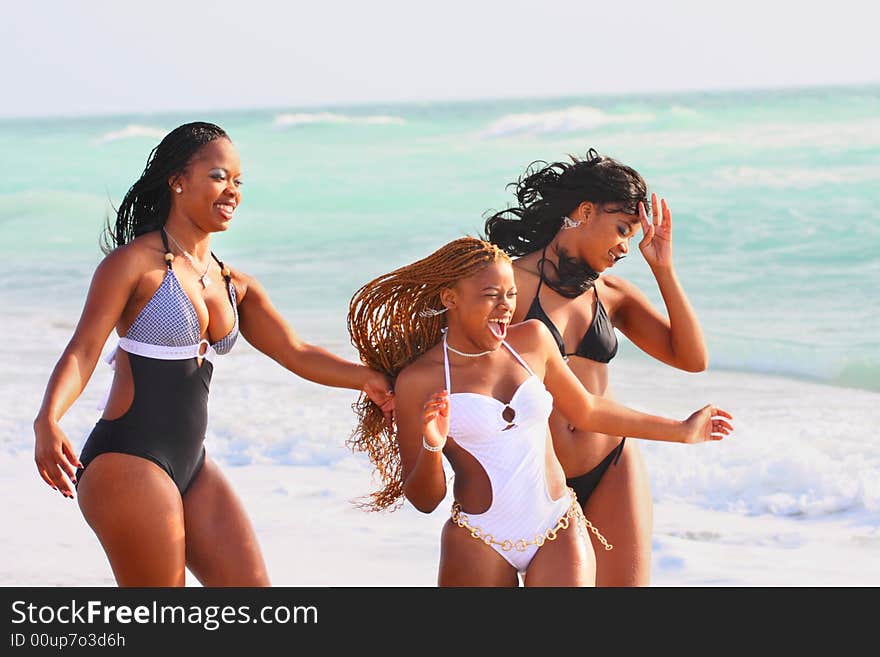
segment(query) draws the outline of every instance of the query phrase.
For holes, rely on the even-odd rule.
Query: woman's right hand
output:
[[[433,394],[424,405],[423,422],[423,436],[428,445],[442,448],[445,444],[449,430],[449,404],[448,391],[442,390]]]
[[[690,444],[723,439],[733,431],[733,425],[727,420],[732,420],[732,415],[722,409],[708,405],[694,413],[686,420],[682,424],[684,428],[684,434],[681,442]]]
[[[40,476],[54,489],[59,491],[66,497],[73,499],[76,480],[76,467],[83,467],[66,436],[57,424],[46,420],[39,420],[34,421],[35,441],[35,461]]]

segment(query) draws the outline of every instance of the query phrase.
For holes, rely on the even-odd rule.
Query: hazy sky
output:
[[[872,4],[863,0],[808,1],[740,0],[735,2],[543,0],[450,0],[430,2],[387,0],[289,2],[254,0],[202,2],[170,1],[26,0],[4,2],[0,27],[0,59],[4,64],[0,117],[267,107],[299,107],[335,104],[507,97],[566,96],[645,91],[719,89],[880,82],[880,49],[876,24],[864,9]]]

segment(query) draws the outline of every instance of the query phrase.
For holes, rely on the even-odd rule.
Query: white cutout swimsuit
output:
[[[555,500],[551,498],[546,479],[546,455],[549,418],[554,401],[540,380],[510,345],[501,342],[530,375],[516,390],[508,405],[486,394],[466,392],[452,393],[446,335],[443,339],[445,373],[450,405],[449,417],[450,425],[449,436],[478,461],[488,476],[492,492],[492,502],[484,513],[462,515],[472,534],[494,549],[521,573],[525,572],[548,530],[554,530],[561,518],[567,516],[573,498],[568,493]],[[509,422],[503,417],[507,408],[515,414]]]

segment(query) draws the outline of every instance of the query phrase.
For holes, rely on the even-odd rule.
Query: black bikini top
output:
[[[596,304],[593,319],[576,349],[573,353],[566,353],[562,336],[540,304],[539,296],[543,280],[541,274],[536,294],[524,319],[538,319],[547,326],[554,338],[564,358],[574,355],[603,363],[608,363],[614,358],[618,349],[618,341],[612,324],[599,297],[597,288],[593,286],[596,297]]]

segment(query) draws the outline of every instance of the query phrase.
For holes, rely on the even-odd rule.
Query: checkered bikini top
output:
[[[161,232],[166,251],[167,272],[161,284],[147,304],[141,311],[127,332],[125,339],[134,342],[162,347],[189,347],[200,343],[201,329],[196,311],[190,299],[175,276],[172,266],[172,258],[167,257],[170,252],[164,231]],[[229,333],[215,343],[208,343],[212,350],[219,355],[229,353],[235,343],[239,333],[239,319],[237,310],[236,293],[228,270],[220,260],[211,254],[220,266],[225,280],[228,296],[234,312],[234,323]]]
[[[213,344],[201,338],[201,329],[195,308],[174,274],[172,263],[174,258],[163,229],[161,234],[165,250],[167,270],[163,281],[145,306],[140,312],[124,337],[119,338],[118,343],[104,359],[115,371],[116,352],[120,349],[131,354],[161,360],[180,360],[198,357],[212,363],[215,356],[227,354],[235,343],[239,333],[239,317],[237,309],[236,294],[228,268],[212,253],[213,257],[220,266],[234,315],[234,323],[228,334]],[[97,409],[103,410],[109,399],[111,387],[108,388]]]

